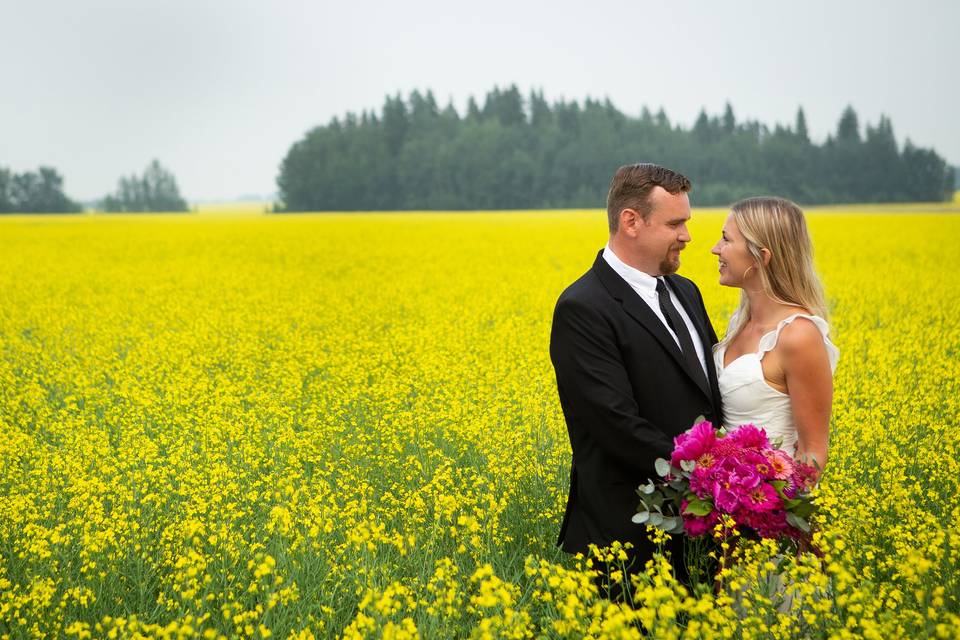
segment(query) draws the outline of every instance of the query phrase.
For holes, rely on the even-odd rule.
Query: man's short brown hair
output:
[[[629,208],[636,210],[646,222],[652,210],[648,195],[658,185],[674,195],[692,190],[691,180],[681,174],[651,163],[637,163],[620,167],[615,174],[610,185],[607,198],[607,208],[610,233],[616,232],[619,226],[619,216],[622,210]]]

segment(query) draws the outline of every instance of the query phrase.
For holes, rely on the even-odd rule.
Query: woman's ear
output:
[[[764,266],[768,266],[772,257],[772,252],[766,248],[762,248],[760,251]]]

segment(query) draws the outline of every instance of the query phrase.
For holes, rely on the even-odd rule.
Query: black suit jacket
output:
[[[615,540],[632,542],[642,563],[652,551],[643,526],[630,521],[638,506],[637,487],[651,478],[657,479],[653,463],[657,457],[669,458],[675,436],[687,430],[700,414],[716,423],[721,415],[719,390],[710,348],[718,341],[695,283],[675,274],[665,278],[694,324],[704,347],[708,372],[708,388],[702,387],[690,373],[676,343],[657,316],[641,298],[604,260],[600,251],[592,268],[563,292],[556,305],[551,332],[550,351],[573,454],[568,502],[558,541],[567,553],[586,552],[590,542],[603,547]]]

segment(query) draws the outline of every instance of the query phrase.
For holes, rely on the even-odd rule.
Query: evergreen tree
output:
[[[705,144],[712,141],[712,129],[710,121],[704,108],[701,110],[695,122],[692,131],[695,138],[698,142]]]
[[[798,107],[795,122],[794,131],[799,140],[805,143],[809,143],[810,141],[807,124],[805,113],[802,107]]]
[[[725,134],[730,135],[735,131],[736,125],[736,121],[731,104],[728,101],[725,106],[725,110],[722,119],[722,129]]]
[[[898,184],[903,174],[900,156],[890,120],[882,115],[876,127],[867,125],[862,156],[863,164],[860,168],[863,184],[861,188],[865,191],[872,191],[875,199],[879,201],[895,200],[897,191],[901,188]]]
[[[405,103],[399,95],[394,98],[388,96],[385,101],[381,117],[386,144],[392,156],[396,157],[404,141],[410,124]]]
[[[476,121],[482,118],[479,108],[476,101],[473,96],[470,96],[467,107],[467,119]]]
[[[836,140],[841,143],[860,143],[860,138],[859,121],[854,109],[848,105],[843,112],[837,126]]]
[[[520,93],[516,86],[512,85],[503,91],[496,87],[487,94],[482,114],[484,118],[495,118],[503,125],[508,127],[521,125],[525,123],[526,119],[523,106],[523,101]]]
[[[658,111],[655,117],[656,122],[659,126],[667,128],[671,126],[669,119],[666,114],[662,106]]]
[[[528,101],[530,109],[530,122],[533,128],[540,129],[548,125],[552,120],[552,115],[549,104],[544,98],[542,92],[537,92],[531,91]]]

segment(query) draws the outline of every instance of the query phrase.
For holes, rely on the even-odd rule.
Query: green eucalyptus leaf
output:
[[[658,474],[662,477],[664,477],[670,473],[670,463],[666,459],[660,458],[655,459],[655,469]]]

